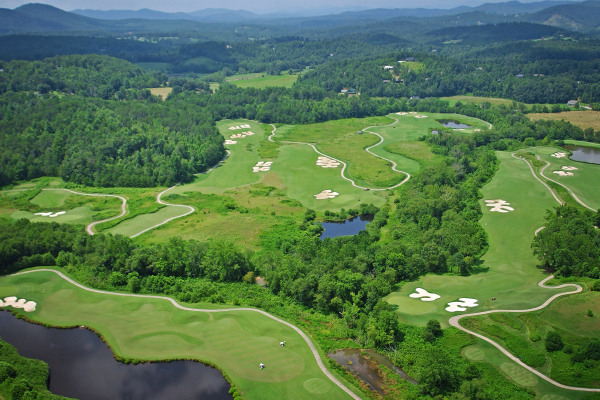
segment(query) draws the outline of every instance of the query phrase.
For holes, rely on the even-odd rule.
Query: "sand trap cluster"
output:
[[[557,175],[565,177],[568,176],[572,176],[574,175],[573,172],[571,172],[560,170],[555,170],[557,171],[553,171],[553,173],[557,174]]]
[[[416,115],[413,117],[420,119],[424,118],[428,118],[428,116],[424,115]]]
[[[550,155],[553,157],[558,158],[562,158],[566,157],[567,154],[564,152],[557,152]]]
[[[43,216],[53,218],[62,215],[66,213],[65,211],[60,211],[55,213],[51,212],[44,212],[36,213],[33,215],[39,216]]]
[[[510,207],[510,203],[500,199],[495,199],[497,200],[485,200],[486,206],[491,207],[490,212],[497,212],[506,213],[512,211],[514,211],[514,208]]]
[[[241,138],[245,138],[246,136],[250,136],[255,135],[255,133],[251,131],[245,131],[247,132],[242,132],[238,134],[234,134],[229,137],[232,139]]]
[[[235,130],[246,129],[250,128],[250,125],[246,124],[241,124],[243,125],[229,127],[228,129],[231,130]]]
[[[408,113],[406,112],[398,112],[395,114],[403,116],[408,115]]]
[[[341,163],[337,161],[328,157],[319,156],[316,162],[316,166],[320,166],[324,168],[337,168],[340,164]]]
[[[317,200],[326,199],[330,199],[334,198],[340,194],[338,192],[334,192],[330,190],[324,190],[320,193],[313,196],[315,196]]]
[[[226,139],[224,143],[226,145],[232,145],[237,143],[237,141]]]
[[[415,289],[416,293],[409,294],[409,297],[414,298],[420,298],[421,301],[433,301],[438,299],[442,296],[434,293],[430,293],[426,290],[421,288],[417,288]]]
[[[6,307],[11,306],[14,308],[22,309],[26,312],[31,312],[35,311],[37,303],[33,301],[28,301],[25,299],[19,299],[13,295],[9,297],[4,297],[4,301],[0,300],[0,307]]]
[[[459,298],[459,301],[454,302],[450,302],[448,303],[448,307],[446,307],[446,311],[451,312],[466,311],[467,307],[469,307],[469,308],[478,306],[477,302],[478,300],[477,299],[467,298]]]
[[[569,171],[579,170],[578,169],[578,168],[573,166],[562,166],[562,170]]]
[[[273,162],[267,162],[259,161],[253,168],[253,172],[260,172],[269,171]]]

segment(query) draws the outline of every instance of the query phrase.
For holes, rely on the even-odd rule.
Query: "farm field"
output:
[[[298,75],[296,74],[268,75],[264,73],[254,73],[252,74],[238,74],[226,78],[226,82],[230,83],[242,88],[247,88],[251,87],[260,89],[268,87],[284,87],[289,88],[296,82]]]
[[[158,87],[156,88],[149,88],[150,91],[152,95],[161,97],[163,101],[164,100],[166,99],[168,95],[172,92],[173,88],[169,87]]]
[[[208,313],[176,308],[166,300],[135,297],[127,297],[87,291],[75,286],[50,271],[37,271],[28,274],[0,277],[0,297],[13,296],[35,301],[37,305],[34,312],[26,313],[22,310],[15,310],[33,321],[60,327],[67,327],[84,325],[99,333],[117,356],[142,360],[195,359],[216,364],[227,374],[248,399],[279,399],[289,397],[311,399],[317,394],[326,396],[330,399],[345,399],[349,396],[331,382],[319,368],[312,353],[307,344],[297,332],[285,325],[256,312],[242,310]],[[222,308],[211,304],[194,304],[187,307],[215,310]],[[263,371],[257,367],[261,362],[267,366]],[[287,341],[285,348],[278,345],[281,340]],[[248,345],[232,345],[243,342]]]
[[[534,121],[542,119],[553,120],[562,120],[570,122],[570,123],[583,129],[592,128],[595,130],[600,130],[600,111],[585,110],[587,111],[573,111],[554,113],[534,113],[525,115],[529,118]]]
[[[485,97],[466,95],[457,95],[455,96],[447,97],[443,97],[440,99],[449,101],[450,105],[454,105],[459,101],[465,103],[480,103],[487,102],[493,105],[499,105],[501,104],[508,105],[512,104],[512,100],[500,98],[489,97]]]

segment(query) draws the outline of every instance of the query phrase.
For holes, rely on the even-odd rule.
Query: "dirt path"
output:
[[[409,173],[397,169],[397,164],[393,161],[381,156],[377,155],[369,150],[383,143],[384,139],[382,136],[377,133],[368,130],[375,126],[370,126],[363,129],[363,131],[377,136],[381,139],[379,142],[365,149],[370,154],[392,164],[392,170],[399,173],[405,174],[406,178],[399,183],[389,187],[383,188],[371,188],[358,185],[355,181],[345,175],[345,171],[348,165],[343,161],[335,158],[318,150],[314,144],[305,142],[285,141],[281,141],[281,143],[307,145],[313,148],[316,153],[336,161],[342,164],[341,177],[345,180],[351,183],[354,187],[366,190],[375,191],[383,191],[393,189],[402,185],[408,181],[411,177]],[[271,134],[268,138],[269,141],[274,142],[273,137],[275,134],[276,128],[273,124],[269,124],[274,128]],[[391,126],[397,124],[398,120],[393,118],[394,122],[390,124],[381,126]]]
[[[91,223],[86,226],[86,232],[90,235],[94,235],[95,233],[93,229],[95,225],[102,223],[107,222],[123,217],[127,212],[127,201],[124,197],[116,195],[106,194],[99,194],[83,193],[74,191],[69,189],[59,188],[45,188],[41,190],[50,191],[66,191],[74,194],[86,196],[101,197],[112,197],[120,199],[122,202],[121,209],[121,213],[118,215],[104,220],[96,221]]]
[[[53,269],[38,269],[15,273],[8,276],[14,276],[34,273],[40,271],[53,272],[68,282],[84,290],[95,293],[118,296],[156,299],[169,301],[175,307],[182,310],[194,312],[212,313],[216,313],[236,311],[246,311],[259,313],[269,318],[285,325],[291,328],[299,334],[308,345],[321,371],[336,385],[345,392],[352,398],[356,400],[361,400],[361,397],[356,394],[348,388],[332,375],[330,371],[325,367],[321,358],[315,346],[307,335],[300,329],[294,325],[286,321],[272,315],[262,310],[253,308],[230,308],[213,310],[199,309],[182,306],[173,299],[169,297],[164,296],[135,294],[112,292],[89,288],[77,282],[60,272]]]
[[[557,298],[568,295],[582,292],[582,286],[575,284],[566,284],[555,286],[548,286],[544,284],[555,276],[550,275],[538,283],[538,287],[555,290],[573,286],[575,290],[556,294],[552,296],[539,306],[533,308],[520,310],[491,310],[454,316],[450,318],[449,324],[464,332],[477,337],[489,343],[498,349],[513,361],[534,374],[553,385],[563,389],[576,391],[595,392],[600,392],[600,389],[568,386],[557,382],[533,368],[529,366],[505,349],[499,344],[485,336],[469,330],[460,325],[460,320],[464,318],[495,313],[524,313],[538,311],[546,307]],[[558,203],[563,204],[549,186],[536,175],[533,168],[529,162],[523,158],[516,156],[513,152],[512,156],[516,159],[524,161],[528,166],[533,176],[548,189]],[[540,227],[535,232],[536,236],[545,227]]]

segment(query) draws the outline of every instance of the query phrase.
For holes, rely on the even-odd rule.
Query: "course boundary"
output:
[[[378,136],[381,140],[373,145],[365,148],[365,151],[374,156],[392,164],[392,170],[399,173],[405,174],[406,178],[394,185],[383,188],[371,188],[358,185],[354,180],[345,175],[345,171],[348,165],[343,161],[318,150],[314,144],[305,142],[287,141],[280,141],[280,143],[295,144],[307,145],[313,148],[316,153],[334,160],[342,164],[343,166],[341,170],[341,177],[345,180],[349,182],[355,187],[361,189],[373,191],[382,191],[394,189],[406,183],[412,176],[407,172],[396,169],[398,163],[373,153],[369,150],[384,142],[384,138],[379,134],[368,130],[377,127],[386,127],[394,125],[399,122],[397,118],[390,117],[395,121],[387,125],[375,126],[370,126],[363,129],[364,132]],[[273,137],[275,134],[276,128],[274,124],[269,124],[274,128],[270,136],[269,134],[268,140],[274,143]]]
[[[355,400],[361,400],[363,399],[338,380],[325,366],[315,346],[310,339],[301,329],[294,325],[265,311],[258,309],[246,307],[217,309],[201,309],[182,306],[177,301],[170,297],[165,296],[136,294],[113,292],[90,288],[79,283],[57,270],[46,268],[18,272],[7,276],[15,276],[28,274],[38,272],[52,272],[68,282],[79,288],[90,292],[108,295],[165,300],[169,302],[175,307],[182,310],[194,312],[213,313],[240,311],[247,311],[259,313],[271,319],[290,327],[302,337],[309,347],[321,371],[337,386]]]

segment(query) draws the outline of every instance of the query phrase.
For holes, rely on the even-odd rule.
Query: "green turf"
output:
[[[49,272],[37,272],[22,276],[0,277],[0,297],[15,296],[38,302],[36,311],[26,316],[34,321],[55,326],[74,326],[85,325],[100,333],[116,354],[123,357],[150,360],[185,358],[197,359],[214,363],[226,372],[247,399],[314,399],[316,393],[326,399],[348,399],[347,395],[331,383],[319,369],[307,345],[295,331],[258,313],[243,311],[210,314],[177,309],[165,300],[153,299],[129,298],[88,292],[78,288]],[[214,309],[220,307],[208,304],[200,304],[191,306]],[[261,361],[267,367],[262,371],[257,367]],[[281,340],[287,340],[286,348],[278,345]]]
[[[67,213],[52,218],[44,216],[38,216],[31,212],[25,211],[17,211],[12,213],[11,216],[14,219],[26,218],[33,222],[51,222],[75,224],[87,224],[94,221],[93,217],[94,213],[89,207],[78,207],[70,210],[63,210]]]
[[[595,143],[583,141],[573,140],[565,140],[564,143],[567,144],[577,145],[587,147],[600,148],[600,143]]]
[[[268,87],[283,87],[290,88],[296,81],[299,76],[295,74],[289,75],[269,75],[257,73],[255,74],[241,74],[232,76],[227,78],[226,81],[239,87],[244,88],[258,88],[260,89]]]
[[[126,236],[131,236],[162,222],[167,219],[183,214],[189,211],[187,208],[170,206],[166,206],[155,212],[151,213],[142,214],[132,218],[124,220],[118,224],[104,231],[105,233],[120,234]]]
[[[488,233],[489,249],[483,258],[482,269],[490,268],[487,272],[480,272],[467,277],[455,276],[427,275],[414,282],[407,283],[398,291],[392,293],[385,299],[391,304],[398,306],[398,314],[401,320],[408,323],[423,325],[430,319],[438,319],[445,325],[449,317],[456,314],[445,311],[448,302],[455,301],[461,297],[477,298],[480,306],[469,309],[469,312],[481,311],[489,309],[524,309],[539,305],[556,292],[538,287],[537,283],[544,278],[544,274],[536,268],[537,260],[534,256],[530,247],[535,230],[544,224],[545,210],[558,205],[544,186],[535,180],[525,162],[514,159],[508,152],[497,152],[501,165],[493,180],[482,189],[483,198],[480,202],[483,212],[480,222]],[[509,213],[490,212],[482,200],[499,198],[508,201],[515,210]],[[433,302],[425,302],[408,297],[418,286],[443,297]],[[492,301],[493,296],[498,300]]]
[[[552,147],[536,147],[523,150],[538,155],[545,161],[552,164],[544,170],[544,175],[551,179],[561,183],[567,186],[576,194],[578,198],[591,207],[595,209],[600,209],[600,165],[574,161],[567,158],[555,158],[550,155],[556,152],[567,152],[562,150]],[[562,177],[552,172],[556,170],[561,170],[562,166],[574,166],[579,169],[571,172],[575,175]]]
[[[73,193],[66,191],[56,191],[42,191],[35,197],[30,202],[34,204],[44,208],[52,209],[63,206],[67,198],[73,196]]]

